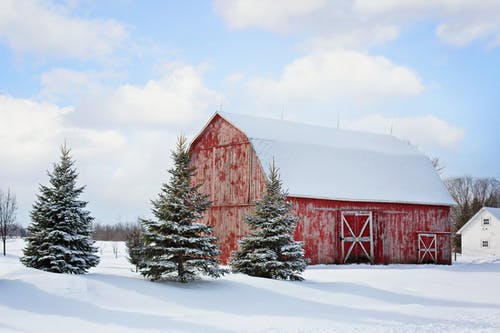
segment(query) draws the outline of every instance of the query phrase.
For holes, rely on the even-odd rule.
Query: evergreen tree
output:
[[[278,170],[273,164],[270,168],[270,176],[266,183],[266,192],[263,199],[255,202],[255,214],[245,217],[251,229],[250,234],[239,241],[240,250],[234,253],[230,262],[233,271],[253,276],[277,279],[304,280],[299,274],[304,271],[307,265],[307,261],[304,257],[304,251],[302,247],[302,242],[295,241],[293,237],[298,218],[290,213],[291,206],[286,200],[287,193],[282,190],[282,183],[279,178]]]
[[[141,274],[153,280],[164,279],[174,279],[185,283],[196,278],[201,274],[216,277],[222,276],[226,271],[219,267],[219,261],[217,257],[221,252],[216,244],[216,237],[212,236],[212,228],[205,224],[197,222],[203,217],[203,213],[209,208],[210,203],[206,195],[200,194],[198,190],[199,186],[193,186],[191,182],[195,169],[189,166],[189,154],[186,148],[186,139],[181,136],[178,141],[177,148],[172,154],[174,165],[169,172],[171,176],[168,183],[163,184],[157,199],[152,201],[154,220],[148,219],[142,221],[144,228],[144,258],[140,268]]]
[[[132,230],[127,236],[125,243],[128,255],[128,260],[131,264],[135,266],[136,272],[137,272],[141,263],[143,259],[143,253],[144,247],[143,234],[141,228],[138,227]]]
[[[61,149],[61,158],[59,163],[55,164],[52,172],[48,172],[50,185],[48,186],[40,185],[40,190],[31,212],[32,223],[28,228],[30,235],[26,238],[27,244],[24,250],[24,256],[20,259],[26,266],[57,273],[63,273],[82,274],[99,263],[99,257],[95,255],[97,251],[92,238],[92,224],[93,218],[85,208],[88,202],[77,200],[85,187],[76,187],[77,172],[70,154],[70,149],[63,145]]]

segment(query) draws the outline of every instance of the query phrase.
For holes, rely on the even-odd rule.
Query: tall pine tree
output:
[[[278,170],[273,163],[270,167],[270,175],[266,182],[266,192],[263,199],[255,202],[255,214],[245,217],[250,229],[250,234],[240,240],[240,250],[234,253],[230,262],[233,271],[253,276],[277,279],[302,280],[300,273],[304,271],[307,265],[301,242],[295,241],[293,236],[298,218],[290,213],[291,204],[286,201],[287,193],[282,190],[282,183],[279,177]]]
[[[31,212],[32,223],[28,228],[30,236],[26,238],[27,244],[24,249],[24,255],[20,261],[27,266],[51,272],[61,273],[82,274],[99,263],[99,257],[95,254],[97,249],[92,238],[92,224],[93,218],[86,209],[87,202],[78,199],[85,187],[76,187],[77,173],[69,150],[64,144],[61,148],[61,160],[55,164],[52,172],[48,172],[50,186],[40,185],[40,190]]]
[[[219,267],[219,261],[217,257],[221,252],[216,244],[216,237],[212,236],[212,228],[205,224],[198,222],[210,205],[206,195],[200,194],[198,190],[199,186],[193,186],[191,180],[195,169],[189,166],[189,154],[186,147],[186,139],[181,136],[178,140],[176,151],[172,152],[174,166],[169,172],[171,176],[168,183],[163,184],[157,199],[152,201],[154,220],[148,219],[142,220],[144,228],[144,253],[140,267],[141,274],[153,280],[170,279],[186,282],[196,279],[201,274],[216,277],[222,276],[226,271]]]

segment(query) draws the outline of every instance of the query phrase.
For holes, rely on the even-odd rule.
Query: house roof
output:
[[[489,212],[492,215],[499,220],[500,220],[500,208],[487,207],[483,207],[475,214],[457,231],[457,234],[461,234],[463,230],[465,230],[472,222],[472,221],[476,219],[476,217],[485,211]]]
[[[500,220],[500,208],[487,207],[483,207],[489,212],[498,219]]]
[[[273,159],[280,170],[280,176],[290,196],[356,201],[366,201],[448,205],[455,204],[437,173],[434,169],[430,160],[415,147],[390,135],[384,135],[330,128],[299,123],[223,112],[218,114],[247,135],[266,174]]]

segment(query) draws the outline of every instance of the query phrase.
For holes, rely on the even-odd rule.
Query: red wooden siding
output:
[[[449,215],[449,207],[444,206],[365,202],[356,202],[289,197],[295,212],[300,218],[295,234],[295,239],[304,241],[304,248],[312,263],[342,263],[340,234],[341,218],[341,211],[365,211],[372,212],[373,216],[374,263],[378,264],[399,263],[418,263],[418,233],[437,233],[437,256],[438,263],[451,264],[451,245]]]
[[[193,182],[201,185],[200,191],[209,194],[212,205],[207,214],[204,222],[214,226],[214,235],[218,237],[220,247],[222,251],[221,260],[226,263],[230,255],[238,246],[237,240],[248,233],[248,229],[244,221],[244,216],[250,213],[253,208],[253,202],[260,198],[265,188],[265,178],[256,155],[250,143],[245,135],[220,117],[216,116],[191,145],[191,162],[197,169]]]
[[[372,218],[373,248],[373,262],[377,264],[400,263],[417,263],[419,259],[418,233],[436,234],[437,251],[437,263],[451,264],[451,247],[449,213],[449,206],[443,206],[366,202],[354,202],[305,198],[289,197],[295,213],[300,217],[295,234],[296,239],[304,241],[305,252],[312,264],[342,263],[341,220],[342,212],[355,211],[371,212]],[[191,162],[197,169],[193,182],[201,185],[200,191],[209,194],[212,204],[205,218],[205,222],[213,226],[222,251],[221,260],[226,263],[232,252],[238,248],[238,239],[247,234],[248,230],[243,217],[252,212],[254,200],[260,199],[265,188],[265,174],[247,136],[217,114],[190,146]],[[360,247],[353,250],[360,252]]]

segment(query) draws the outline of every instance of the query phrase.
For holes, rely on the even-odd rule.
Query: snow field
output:
[[[100,249],[101,263],[86,275],[68,275],[43,272],[22,266],[19,259],[24,244],[22,240],[10,240],[7,245],[8,256],[0,258],[0,333],[37,332],[124,332],[332,332],[500,332],[500,261],[461,259],[453,266],[408,265],[369,266],[365,265],[331,266],[310,266],[303,275],[307,281],[300,282],[280,281],[249,277],[241,274],[230,274],[220,279],[205,279],[187,284],[168,282],[150,282],[131,270],[132,266],[127,262],[124,243],[96,242]],[[113,252],[114,244],[118,249],[117,259]]]

